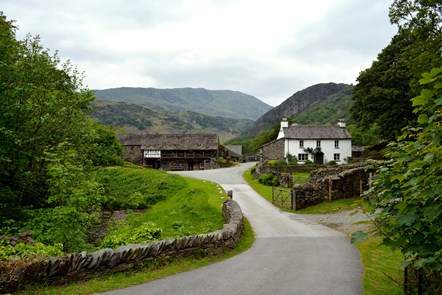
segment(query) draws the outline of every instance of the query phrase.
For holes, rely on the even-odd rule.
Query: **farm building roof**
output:
[[[122,145],[126,146],[131,145],[135,146],[136,145],[141,146],[141,150],[217,150],[219,145],[219,139],[217,134],[134,134],[130,135],[123,135],[118,137]]]

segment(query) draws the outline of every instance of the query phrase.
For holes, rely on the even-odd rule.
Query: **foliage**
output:
[[[419,94],[421,87],[418,81],[422,72],[430,71],[433,66],[442,64],[442,57],[440,53],[440,45],[442,41],[442,35],[440,31],[441,21],[441,4],[437,1],[409,0],[396,0],[390,7],[390,21],[399,26],[399,31],[388,46],[384,48],[378,56],[377,60],[373,62],[371,67],[361,72],[358,78],[358,82],[353,91],[353,97],[354,103],[350,111],[353,119],[362,130],[369,130],[374,123],[378,126],[381,139],[392,140],[401,133],[401,129],[417,119],[409,100]]]
[[[89,117],[89,105],[95,99],[91,91],[83,87],[82,82],[83,76],[68,62],[61,63],[57,53],[53,54],[43,48],[38,37],[27,36],[22,42],[15,39],[15,27],[0,13],[0,61],[0,195],[0,227],[11,222],[19,222],[23,220],[22,209],[27,208],[36,208],[62,206],[68,202],[59,203],[61,196],[68,197],[67,187],[74,183],[77,190],[85,185],[88,189],[75,191],[77,200],[82,191],[92,193],[91,183],[82,176],[77,184],[73,179],[90,170],[96,165],[113,165],[119,162],[118,156],[121,150],[113,132],[98,124]],[[70,205],[69,211],[77,210],[79,214],[86,213],[80,208],[75,208]],[[95,200],[93,195],[84,195],[93,198],[87,203],[92,204]],[[69,167],[62,168],[66,163]],[[59,200],[53,202],[50,198]],[[65,162],[67,156],[70,160]]]
[[[376,217],[375,221],[384,237],[383,243],[393,249],[400,249],[406,260],[403,265],[413,264],[417,268],[424,267],[440,273],[442,269],[442,236],[440,235],[442,223],[442,169],[442,150],[441,146],[442,134],[442,67],[424,74],[421,83],[432,87],[432,89],[424,89],[419,96],[412,99],[414,111],[418,118],[417,123],[413,126],[405,128],[397,143],[392,143],[385,164],[380,168],[371,188],[367,194],[380,211]]]
[[[266,173],[268,174],[264,174],[259,177],[258,182],[264,185],[269,186],[279,186],[279,181],[278,177],[277,177],[270,173]]]
[[[19,243],[13,246],[8,243],[6,239],[0,239],[0,260],[6,260],[12,258],[18,257],[27,259],[36,256],[44,256],[42,257],[51,256],[55,256],[60,255],[63,253],[61,244],[50,245],[46,245],[40,242],[34,243],[36,244]]]
[[[122,245],[131,244],[139,244],[146,243],[152,240],[159,239],[161,235],[162,230],[156,226],[157,225],[151,222],[146,222],[136,227],[129,226],[124,222],[119,222],[124,224],[123,226],[119,226],[117,231],[112,231],[106,235],[101,244],[101,248],[116,248]]]

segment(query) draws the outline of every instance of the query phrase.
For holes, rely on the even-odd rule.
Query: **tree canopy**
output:
[[[19,217],[23,208],[55,207],[62,203],[54,198],[61,193],[68,197],[69,185],[75,183],[75,187],[84,189],[89,186],[82,182],[82,173],[95,166],[117,164],[121,148],[113,131],[99,124],[90,117],[90,104],[94,99],[93,93],[82,85],[83,76],[68,62],[61,63],[57,53],[52,54],[41,46],[39,38],[28,35],[24,40],[16,40],[16,29],[12,21],[8,21],[4,15],[0,12],[0,186],[0,226],[14,221]]]
[[[390,19],[392,23],[398,25],[399,30],[388,46],[384,48],[370,68],[362,71],[357,79],[358,83],[354,88],[352,97],[355,102],[350,110],[352,117],[358,126],[367,130],[374,126],[378,126],[383,139],[391,140],[400,134],[402,128],[416,119],[410,100],[420,93],[421,87],[419,83],[421,73],[430,71],[436,65],[442,64],[441,46],[442,42],[441,25],[441,6],[440,1],[408,0],[395,0],[390,8]]]

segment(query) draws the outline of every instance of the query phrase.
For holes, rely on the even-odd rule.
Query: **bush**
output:
[[[267,165],[270,166],[275,166],[276,162],[275,160],[269,160],[268,162],[267,160]]]
[[[332,160],[333,161],[329,161],[328,164],[329,165],[337,165],[336,161]]]
[[[277,161],[275,164],[275,166],[287,166],[287,162],[283,160],[279,160],[281,161]]]
[[[106,235],[102,242],[101,247],[104,248],[116,248],[123,245],[130,244],[139,244],[146,243],[153,240],[159,239],[161,236],[162,230],[156,227],[156,224],[149,222],[145,222],[140,226],[136,228],[126,225],[124,221],[120,222],[123,226],[118,228],[118,230],[113,231]]]
[[[274,176],[273,174],[267,173],[268,174],[264,174],[259,177],[258,182],[267,186],[279,186],[279,181],[278,177]]]
[[[305,165],[313,165],[314,164],[311,160],[307,160],[305,163]]]

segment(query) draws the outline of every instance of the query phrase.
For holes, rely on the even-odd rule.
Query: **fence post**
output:
[[[295,190],[292,189],[290,192],[291,196],[291,210],[297,211],[296,210],[296,194]]]
[[[329,202],[332,201],[332,188],[333,184],[331,174],[329,177],[328,189],[330,190],[328,190],[329,196],[328,195],[329,199]]]

